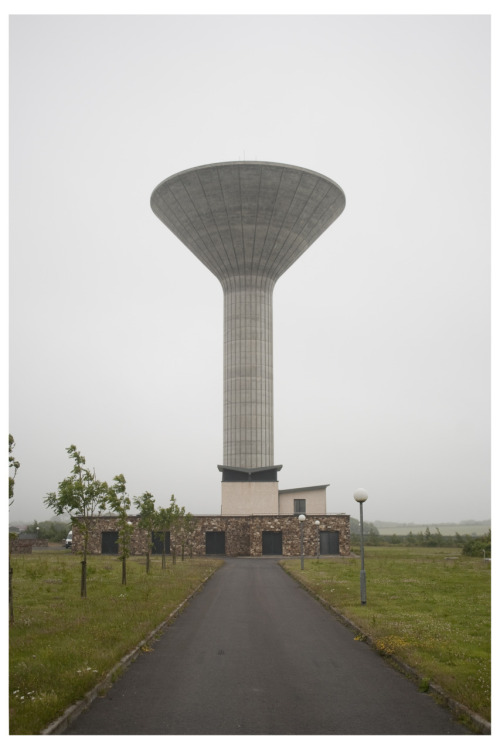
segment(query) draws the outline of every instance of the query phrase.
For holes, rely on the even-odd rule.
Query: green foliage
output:
[[[368,522],[363,522],[363,530],[364,544],[368,546],[377,546],[381,541],[379,532],[376,526],[372,523]],[[360,524],[359,520],[351,516],[350,519],[350,523],[351,543],[360,545]]]
[[[180,509],[176,502],[174,495],[172,493],[170,504],[167,508],[161,507],[155,512],[154,525],[155,530],[163,535],[162,567],[166,568],[166,533],[171,531],[179,521],[179,518],[185,513],[184,508]],[[175,548],[173,548],[173,554],[172,559],[174,565],[175,563]]]
[[[133,525],[129,518],[129,513],[131,505],[131,501],[126,492],[126,481],[124,475],[121,474],[114,477],[114,482],[112,486],[109,490],[108,502],[112,510],[117,514],[119,557],[122,561],[122,584],[126,586],[126,561],[130,554],[130,544],[133,531]]]
[[[182,560],[184,560],[184,554],[186,546],[188,547],[190,557],[192,557],[193,533],[196,526],[196,521],[191,513],[183,513],[179,520],[177,534],[181,542]]]
[[[134,503],[140,513],[139,528],[146,530],[148,533],[148,545],[146,555],[146,573],[150,573],[150,556],[153,543],[152,540],[152,533],[155,528],[156,517],[155,504],[155,500],[153,496],[150,492],[146,491],[140,496],[134,498]]]
[[[110,494],[108,483],[97,480],[95,473],[87,468],[85,458],[77,449],[74,444],[65,450],[74,463],[71,475],[60,482],[58,486],[58,492],[48,493],[44,501],[45,505],[53,510],[57,516],[67,513],[74,516],[73,523],[81,531],[83,539],[83,553],[81,587],[81,596],[86,598],[86,567],[89,533],[89,520],[105,510]]]
[[[139,511],[140,515],[139,526],[144,529],[152,531],[154,529],[155,517],[155,501],[154,497],[150,492],[146,491],[140,496],[134,498],[134,504]]]
[[[459,524],[449,523],[443,523],[444,534],[439,527],[426,527],[411,523],[404,525],[393,523],[377,521],[378,529],[374,524],[364,523],[364,541],[366,546],[379,546],[388,544],[411,547],[462,547],[469,542],[483,537],[488,527],[486,522],[463,521]],[[350,522],[352,544],[356,545],[360,544],[359,529],[359,521],[351,517]]]
[[[9,507],[13,504],[15,477],[20,466],[20,462],[16,460],[13,454],[13,450],[15,446],[15,442],[13,436],[9,433],[9,471],[13,471],[13,474],[9,474]]]
[[[26,531],[29,533],[38,533],[38,538],[54,542],[62,542],[66,537],[71,524],[65,523],[61,521],[52,520],[48,521],[44,521],[40,522],[34,521],[34,523],[27,526]]]
[[[98,515],[105,510],[109,495],[108,483],[97,480],[95,471],[90,471],[85,465],[87,460],[78,452],[77,447],[73,445],[66,449],[69,456],[75,462],[70,476],[61,481],[58,486],[58,493],[53,492],[48,493],[44,501],[45,505],[50,508],[58,515],[66,513],[79,516],[85,519]]]
[[[376,546],[390,544],[411,547],[439,547],[443,548],[454,547],[461,547],[468,541],[478,537],[473,537],[456,533],[452,535],[446,535],[442,534],[439,528],[435,526],[435,530],[433,533],[428,526],[423,534],[421,531],[417,532],[410,531],[407,535],[398,534],[394,533],[390,534],[379,534],[375,540],[371,535],[365,536],[365,544],[368,546]],[[352,537],[354,543],[359,543],[359,537]]]
[[[491,558],[491,528],[488,533],[478,538],[467,540],[462,549],[462,554],[466,556],[475,557]]]
[[[364,521],[363,526],[363,533],[365,538],[369,535],[377,536],[379,535],[379,531],[376,526],[372,523]],[[350,519],[350,529],[351,535],[357,536],[360,535],[360,524],[359,520],[351,516]]]

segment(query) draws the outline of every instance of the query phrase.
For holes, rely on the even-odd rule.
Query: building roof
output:
[[[312,490],[327,489],[325,488],[331,485],[327,484],[324,484],[322,485],[312,486],[287,489],[282,489],[278,490],[278,494],[289,493],[295,493],[301,491],[308,491]]]

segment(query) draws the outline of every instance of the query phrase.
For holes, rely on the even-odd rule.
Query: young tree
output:
[[[152,535],[155,528],[155,500],[152,494],[146,491],[139,497],[134,497],[134,503],[140,514],[139,527],[147,532],[146,559],[146,573],[150,573],[150,557],[152,546]]]
[[[87,557],[90,520],[105,510],[109,495],[109,488],[106,482],[102,482],[96,479],[95,471],[91,471],[85,466],[86,460],[73,444],[66,450],[74,465],[70,476],[61,481],[58,486],[58,492],[48,493],[44,501],[45,505],[53,510],[56,515],[70,514],[73,518],[73,524],[82,532],[83,540],[81,582],[81,597],[86,598],[87,564]]]
[[[12,469],[13,475],[9,474],[9,507],[14,503],[14,491],[15,477],[20,466],[20,463],[15,458],[12,452],[15,446],[15,442],[13,436],[9,433],[9,473]],[[9,620],[14,623],[13,598],[12,582],[13,574],[13,570],[10,559],[10,552],[9,555]]]
[[[174,566],[176,564],[178,536],[182,533],[183,519],[185,515],[185,508],[177,505],[174,495],[172,494],[169,508],[171,521],[170,524],[170,530],[175,532],[174,533],[173,541],[171,536],[172,562]]]
[[[414,536],[412,531],[411,530],[407,536],[407,545],[410,546],[415,546],[416,542],[416,540]]]
[[[170,505],[166,508],[160,507],[155,514],[154,527],[156,532],[162,534],[162,569],[166,569],[166,536],[174,527],[180,513],[180,510],[176,503],[174,495],[171,496]],[[175,565],[175,544],[172,548],[172,561]]]
[[[171,509],[161,507],[155,512],[154,523],[154,530],[162,535],[162,569],[166,569],[166,535],[170,530],[172,522],[172,518]]]
[[[192,557],[192,533],[195,527],[195,520],[191,513],[185,513],[184,506],[181,510],[181,514],[176,529],[176,531],[181,543],[181,560],[184,561],[185,549],[187,545],[190,552],[190,557]]]
[[[15,446],[15,442],[13,436],[9,433],[9,471],[13,470],[13,475],[9,474],[9,508],[14,501],[14,491],[15,477],[20,466],[20,462],[16,460],[12,452]]]
[[[127,559],[130,555],[130,543],[133,532],[133,525],[129,518],[129,513],[131,505],[130,499],[126,493],[126,481],[122,473],[114,477],[114,483],[110,489],[109,496],[109,504],[112,510],[118,514],[118,526],[119,534],[118,538],[119,552],[119,556],[122,562],[122,585],[126,585],[127,578],[126,569],[126,563]]]

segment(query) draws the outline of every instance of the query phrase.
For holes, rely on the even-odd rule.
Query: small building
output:
[[[222,499],[221,512],[222,516],[245,515],[273,515],[326,514],[326,489],[329,484],[289,489],[279,489],[278,481],[262,481],[262,472],[255,472],[255,476],[248,470],[248,481],[222,481]]]
[[[350,516],[345,514],[307,514],[304,522],[299,521],[298,516],[302,511],[293,514],[229,515],[193,516],[193,529],[188,533],[173,529],[166,536],[166,553],[174,551],[180,554],[183,547],[186,554],[197,556],[214,555],[259,557],[267,555],[288,556],[301,555],[300,542],[302,524],[304,556],[337,555],[348,556],[350,552]],[[118,539],[118,520],[116,516],[98,516],[89,520],[89,534],[88,553],[93,554],[119,554]],[[134,528],[130,544],[131,555],[145,555],[149,544],[153,554],[161,554],[163,541],[158,533],[153,532],[152,537],[139,526],[140,516],[129,516]],[[316,488],[310,488],[309,496],[303,489],[298,493],[294,490],[283,491],[283,503],[293,503],[297,499],[314,505]],[[83,548],[83,536],[76,522],[73,526],[73,551],[81,552]]]
[[[278,490],[278,512],[280,515],[319,514],[326,514],[326,489],[329,485],[327,484],[308,487]]]

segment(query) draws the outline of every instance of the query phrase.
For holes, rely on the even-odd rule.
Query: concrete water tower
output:
[[[282,468],[274,463],[272,293],[277,280],[338,217],[345,207],[345,195],[337,184],[325,176],[302,168],[274,163],[245,161],[207,165],[180,172],[163,181],[152,193],[151,208],[156,215],[220,281],[224,294],[224,435],[223,462],[218,468],[222,473],[222,511],[224,515],[278,512],[277,472]]]

